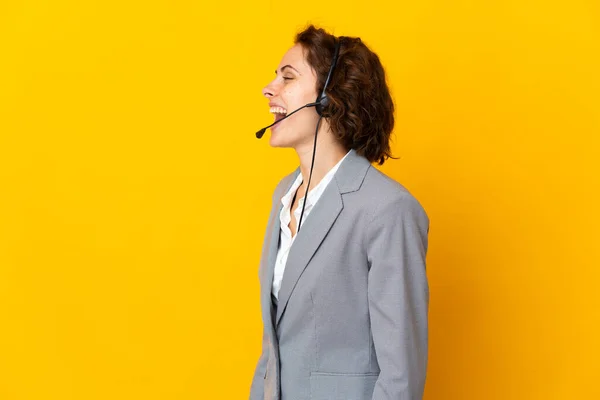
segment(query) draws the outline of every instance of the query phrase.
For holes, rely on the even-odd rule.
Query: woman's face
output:
[[[285,114],[290,113],[308,103],[315,102],[317,95],[316,88],[317,78],[313,70],[305,59],[301,45],[297,44],[287,51],[275,72],[276,76],[263,90],[263,94],[269,101],[270,112],[274,115],[275,120],[281,119]],[[292,147],[299,151],[299,147],[312,146],[318,119],[318,115],[314,107],[308,107],[299,111],[290,117],[271,127],[270,145],[274,147]]]

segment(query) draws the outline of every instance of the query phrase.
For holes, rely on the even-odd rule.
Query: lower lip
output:
[[[274,131],[280,124],[282,120],[281,118],[280,120],[275,123],[271,128],[272,131]]]

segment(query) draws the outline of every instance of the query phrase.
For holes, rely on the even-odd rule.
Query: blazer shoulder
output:
[[[420,214],[428,220],[427,214],[424,208],[418,199],[402,184],[377,169],[373,167],[368,170],[362,189],[366,192],[370,205],[373,216],[387,212],[406,212],[406,211]]]

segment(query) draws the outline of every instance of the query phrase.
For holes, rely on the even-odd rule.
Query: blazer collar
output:
[[[349,154],[340,166],[334,177],[338,185],[340,194],[352,192],[359,190],[365,178],[366,173],[371,165],[369,161],[365,157],[358,155],[354,149],[351,149]]]
[[[366,173],[371,164],[366,158],[356,153],[355,149],[351,149],[335,174],[333,180],[335,180],[339,189],[339,193],[343,194],[359,190],[366,175]],[[300,173],[300,166],[289,176],[288,184],[285,186],[285,190],[279,197],[279,201],[289,190]]]

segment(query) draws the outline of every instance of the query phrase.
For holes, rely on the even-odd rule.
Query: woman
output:
[[[393,105],[379,58],[357,38],[333,36],[312,25],[296,36],[295,44],[283,57],[273,80],[262,91],[277,122],[271,129],[270,144],[274,147],[292,147],[299,157],[299,168],[281,180],[275,190],[260,263],[261,305],[264,327],[262,348],[251,386],[250,399],[310,400],[422,400],[427,365],[428,285],[425,268],[429,223],[427,215],[417,200],[401,185],[371,166],[372,161],[381,164],[390,156],[390,135],[394,124]]]

